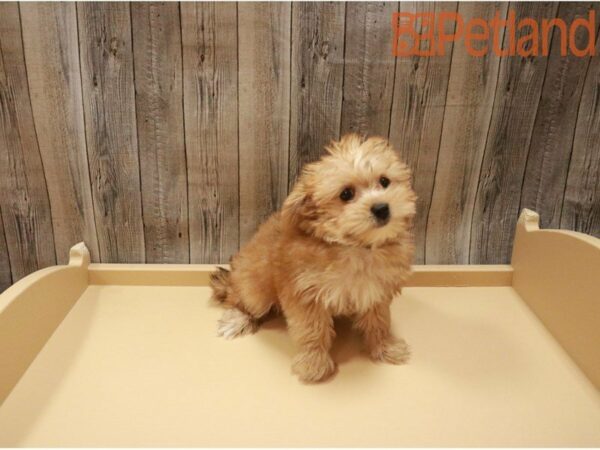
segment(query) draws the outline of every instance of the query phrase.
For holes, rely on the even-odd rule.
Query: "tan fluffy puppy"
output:
[[[212,275],[211,282],[215,298],[230,307],[219,322],[219,334],[226,337],[234,337],[256,330],[258,320],[273,308],[281,309],[286,319],[290,334],[299,348],[291,369],[304,381],[320,381],[335,372],[335,364],[329,353],[334,337],[333,316],[346,315],[353,318],[355,327],[363,334],[372,359],[398,364],[407,361],[408,349],[405,342],[392,336],[390,330],[390,304],[394,296],[399,293],[410,272],[413,249],[411,226],[415,211],[416,196],[411,188],[411,173],[385,139],[376,137],[367,139],[351,133],[326,148],[328,154],[320,160],[305,167],[294,188],[280,211],[272,215],[232,260],[230,272],[223,269]]]

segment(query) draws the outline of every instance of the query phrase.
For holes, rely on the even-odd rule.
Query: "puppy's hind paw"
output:
[[[231,339],[245,335],[254,333],[257,330],[258,326],[255,320],[249,315],[237,309],[228,309],[223,314],[217,325],[217,336],[227,339]]]
[[[397,341],[387,342],[371,352],[371,357],[375,360],[397,365],[406,363],[410,357],[410,350],[407,344],[404,340],[401,339]]]

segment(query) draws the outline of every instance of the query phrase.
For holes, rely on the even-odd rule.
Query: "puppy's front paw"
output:
[[[335,370],[336,365],[331,357],[327,352],[321,351],[306,351],[296,355],[292,363],[292,370],[303,382],[315,382],[323,380],[330,376]]]
[[[404,340],[400,339],[401,340],[386,342],[379,347],[371,351],[371,356],[374,360],[381,361],[393,364],[403,364],[407,362],[410,356],[410,349]]]

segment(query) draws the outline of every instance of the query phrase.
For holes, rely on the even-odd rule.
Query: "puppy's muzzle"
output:
[[[386,203],[378,203],[371,206],[371,211],[376,220],[378,225],[383,226],[389,222],[390,214],[389,205]]]

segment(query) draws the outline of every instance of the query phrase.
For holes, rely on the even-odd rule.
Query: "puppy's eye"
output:
[[[386,188],[389,186],[390,182],[390,181],[387,177],[383,176],[382,176],[379,181],[381,186],[384,188]]]
[[[345,202],[347,202],[353,199],[355,194],[354,189],[351,187],[347,187],[342,191],[340,195],[340,199]]]

